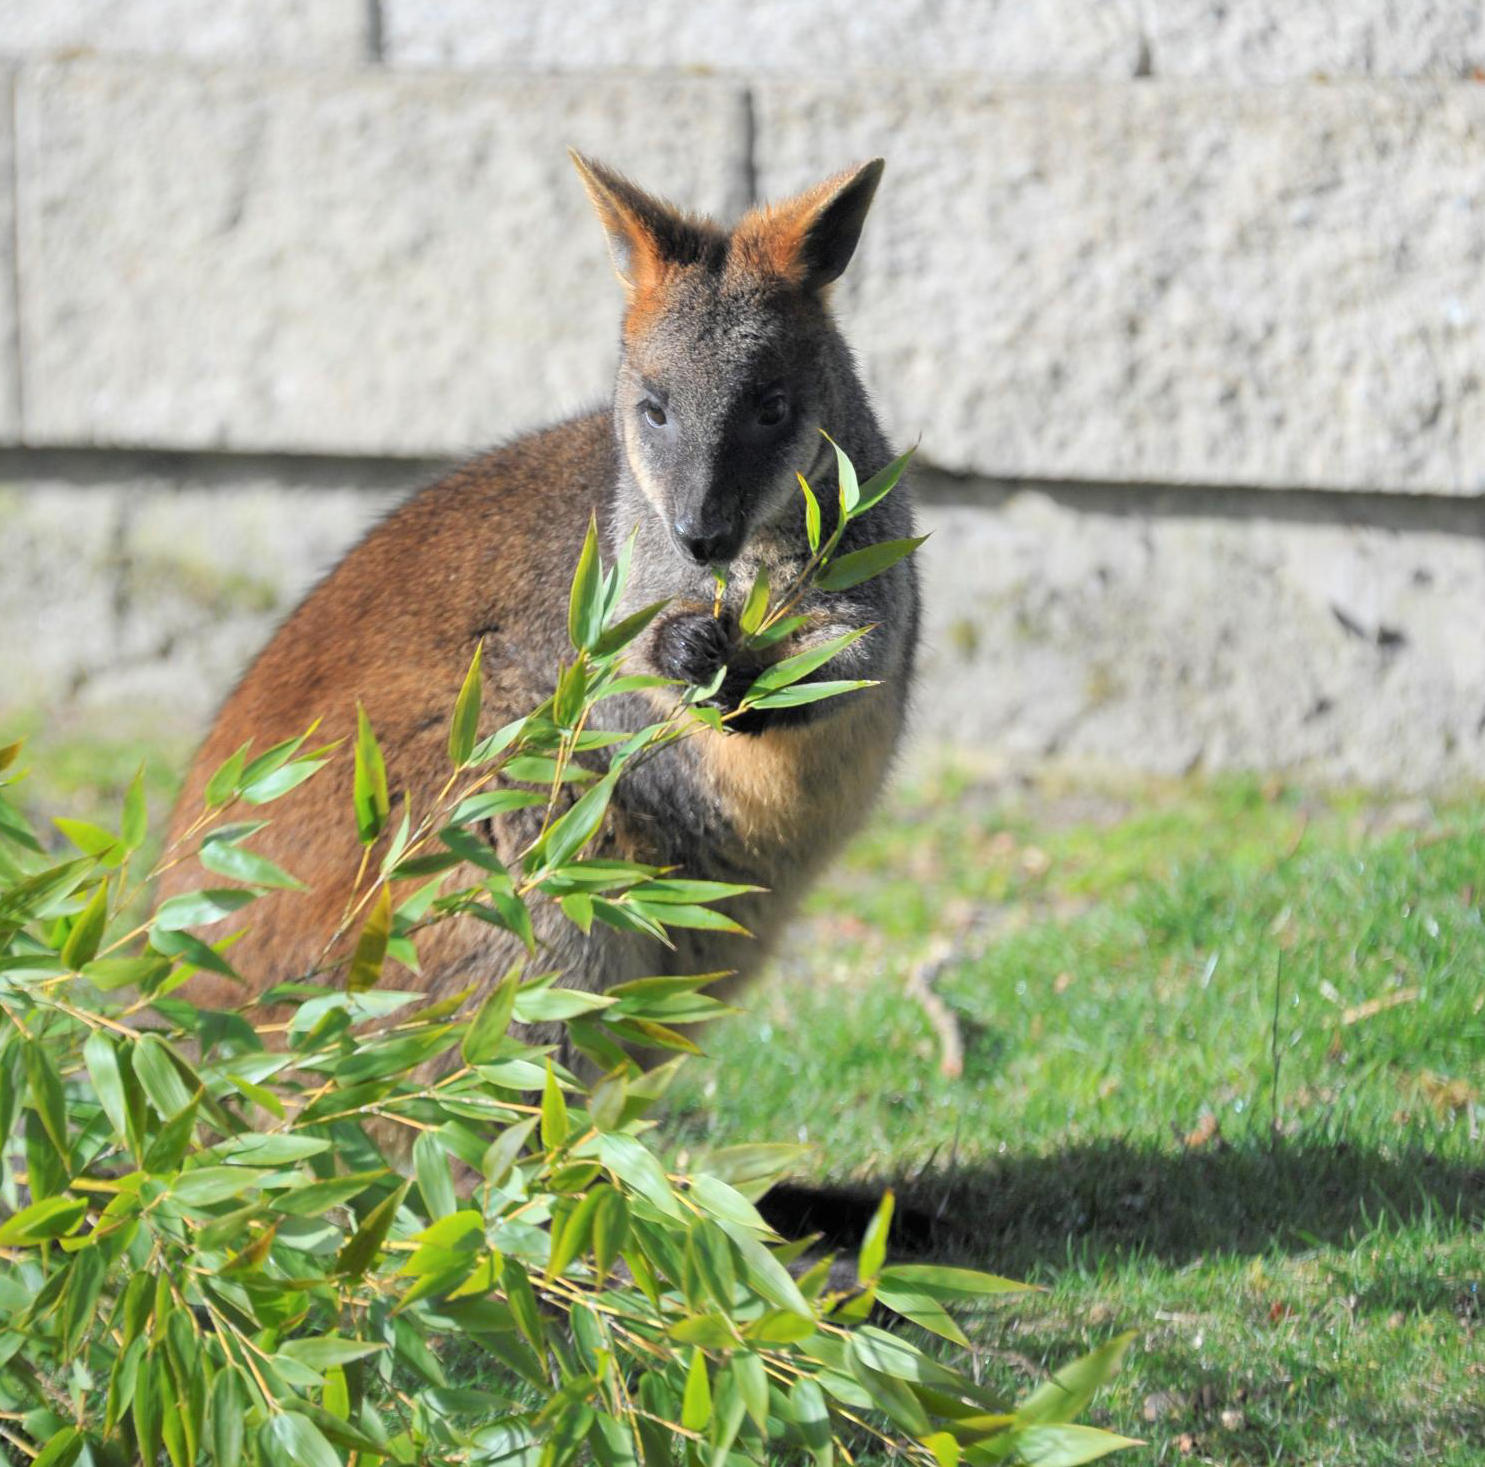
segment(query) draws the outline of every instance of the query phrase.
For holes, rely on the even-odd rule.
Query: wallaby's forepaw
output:
[[[733,650],[733,640],[727,624],[705,612],[680,612],[661,621],[655,631],[652,647],[652,654],[657,671],[663,676],[677,679],[691,685],[705,685],[710,683]]]

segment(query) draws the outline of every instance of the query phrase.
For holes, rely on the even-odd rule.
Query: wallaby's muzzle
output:
[[[698,515],[683,515],[672,527],[672,533],[681,550],[698,565],[726,564],[735,558],[741,547],[742,536],[733,526]]]

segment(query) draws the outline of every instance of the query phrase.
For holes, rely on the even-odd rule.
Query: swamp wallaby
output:
[[[735,650],[738,607],[761,563],[782,586],[807,558],[799,470],[833,503],[836,465],[824,428],[867,474],[891,457],[825,295],[851,258],[883,167],[878,160],[781,205],[753,210],[730,231],[674,210],[598,163],[573,155],[604,228],[628,300],[613,407],[530,435],[469,464],[418,494],[373,529],[299,605],[227,700],[191,769],[174,818],[178,835],[199,811],[209,773],[249,738],[259,750],[322,719],[316,740],[354,737],[358,699],[380,738],[392,793],[425,810],[448,777],[447,723],[476,645],[483,645],[483,732],[527,713],[549,695],[567,644],[566,593],[591,514],[610,554],[635,535],[626,606],[671,602],[631,652],[641,669],[701,684],[729,665],[717,698],[733,708],[760,666]],[[868,623],[876,627],[816,672],[816,678],[878,678],[880,686],[800,708],[751,712],[745,732],[702,732],[623,775],[599,847],[685,874],[765,887],[726,908],[758,938],[686,931],[674,953],[650,938],[595,926],[589,938],[552,912],[535,913],[543,966],[564,969],[569,983],[597,989],[641,974],[755,970],[813,874],[862,820],[881,786],[903,724],[919,612],[915,573],[906,561],[851,591],[810,594],[807,623],[770,660]],[[315,965],[340,921],[361,855],[350,820],[352,763],[346,756],[275,804],[255,847],[295,872],[310,889],[265,897],[231,956],[251,990],[206,973],[193,980],[196,1002],[228,1008]],[[498,980],[520,950],[510,934],[466,918],[431,929],[420,944],[421,988],[435,996]],[[849,525],[841,549],[911,534],[911,507],[902,487]],[[655,693],[637,692],[600,705],[619,726],[640,727],[656,718]],[[532,834],[517,814],[493,820],[483,833],[506,862]],[[213,883],[189,860],[166,873],[161,896]],[[716,616],[711,565],[731,565],[729,592]]]

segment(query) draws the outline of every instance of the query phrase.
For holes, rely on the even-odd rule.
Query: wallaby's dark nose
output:
[[[719,525],[716,521],[686,514],[673,525],[673,535],[684,553],[699,565],[719,564],[730,561],[736,554],[739,548],[737,532],[729,526]]]

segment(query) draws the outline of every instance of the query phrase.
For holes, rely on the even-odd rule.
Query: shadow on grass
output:
[[[899,1255],[955,1260],[1023,1279],[1073,1261],[1090,1268],[1135,1256],[1153,1257],[1178,1265],[1210,1253],[1255,1254],[1275,1247],[1300,1252],[1323,1243],[1348,1247],[1384,1220],[1411,1226],[1431,1220],[1455,1226],[1485,1223],[1485,1166],[1441,1160],[1422,1150],[1384,1154],[1348,1143],[1295,1142],[1273,1150],[1232,1145],[1210,1150],[1175,1152],[1105,1140],[1047,1155],[1012,1157],[961,1169],[905,1178],[885,1178],[872,1188],[781,1185],[765,1198],[761,1209],[775,1227],[791,1237],[819,1231],[831,1247],[854,1248],[878,1203],[881,1186],[894,1186],[899,1197],[891,1245]]]

